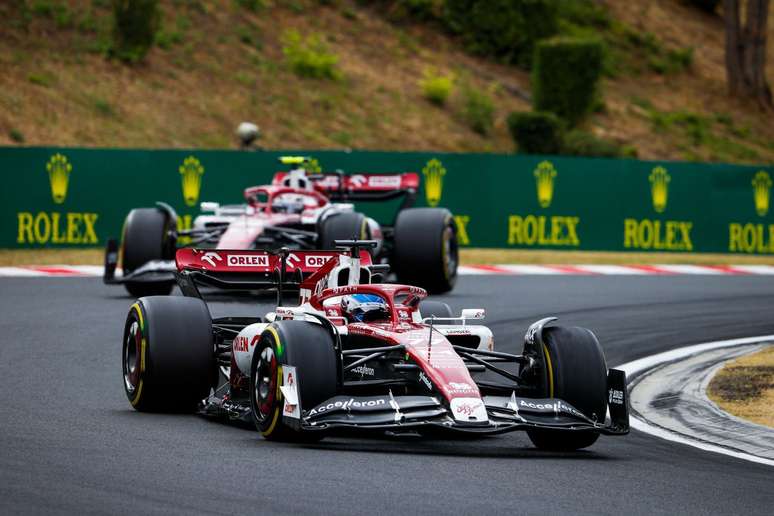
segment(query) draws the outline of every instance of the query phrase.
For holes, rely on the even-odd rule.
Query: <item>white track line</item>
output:
[[[738,346],[742,345],[774,340],[774,335],[761,336],[709,342],[681,348],[643,358],[616,367],[626,372],[627,377],[630,381],[637,376],[659,365],[679,360],[698,353],[721,348]],[[642,419],[632,416],[631,421],[631,427],[643,432],[671,441],[695,447],[701,449],[771,466],[774,466],[774,460],[768,459],[695,440],[650,424]]]

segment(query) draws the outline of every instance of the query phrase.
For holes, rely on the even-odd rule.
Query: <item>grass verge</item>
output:
[[[720,408],[733,415],[756,423],[774,428],[774,344],[759,352],[741,357],[725,365],[713,378],[710,383],[707,391],[710,399],[716,403]]]

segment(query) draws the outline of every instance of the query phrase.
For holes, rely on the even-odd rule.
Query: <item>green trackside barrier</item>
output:
[[[769,208],[774,167],[535,156],[484,154],[305,151],[263,152],[188,150],[113,150],[70,148],[0,148],[0,168],[4,180],[0,192],[0,248],[70,247],[102,245],[107,238],[119,236],[124,217],[132,207],[151,206],[156,200],[170,203],[179,213],[181,227],[189,227],[201,201],[241,203],[243,187],[269,182],[274,172],[285,168],[276,162],[280,155],[313,155],[323,171],[343,170],[348,173],[415,171],[423,178],[417,205],[447,207],[456,215],[461,245],[479,247],[571,250],[693,252],[774,254],[774,212]],[[389,222],[396,203],[363,205],[359,207],[382,222]]]

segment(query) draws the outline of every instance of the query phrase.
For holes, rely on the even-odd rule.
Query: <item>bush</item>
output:
[[[439,106],[444,106],[452,91],[454,80],[451,75],[445,76],[436,75],[434,71],[430,70],[425,70],[423,79],[419,83],[424,97],[430,102]]]
[[[714,13],[720,3],[720,0],[691,0],[691,3],[695,6],[705,11],[710,13]]]
[[[621,157],[623,154],[622,148],[615,143],[608,140],[602,139],[590,133],[579,130],[571,130],[565,134],[562,146],[562,154],[574,156],[603,157]]]
[[[489,93],[467,85],[463,90],[463,118],[472,130],[482,135],[487,135],[491,130],[493,125],[495,108],[494,103]]]
[[[532,82],[534,108],[539,111],[548,111],[553,112],[573,125],[577,124],[585,115],[591,111],[597,99],[597,89],[603,66],[604,51],[601,41],[593,39],[556,38],[539,42],[536,48]]]
[[[290,30],[285,32],[284,37],[283,53],[293,71],[300,77],[337,80],[341,78],[341,74],[337,68],[338,58],[335,54],[331,53],[319,35],[313,34],[304,39],[297,30]]]
[[[507,120],[508,127],[519,152],[530,154],[559,154],[562,149],[562,143],[563,123],[555,114],[546,112],[515,112],[510,114]]]
[[[129,62],[136,62],[143,59],[153,44],[160,24],[161,15],[157,0],[113,0],[113,43],[110,54],[122,60]]]
[[[446,0],[443,12],[443,19],[449,29],[460,34],[467,48],[474,53],[499,58],[507,62],[527,66],[531,65],[534,45],[537,40],[555,35],[558,30],[558,23],[556,3],[552,0]]]

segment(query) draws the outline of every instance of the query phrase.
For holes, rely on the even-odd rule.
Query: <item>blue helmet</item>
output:
[[[381,296],[373,294],[352,294],[354,295],[343,296],[341,301],[342,311],[349,320],[353,322],[368,322],[389,319],[389,310],[387,302]]]

